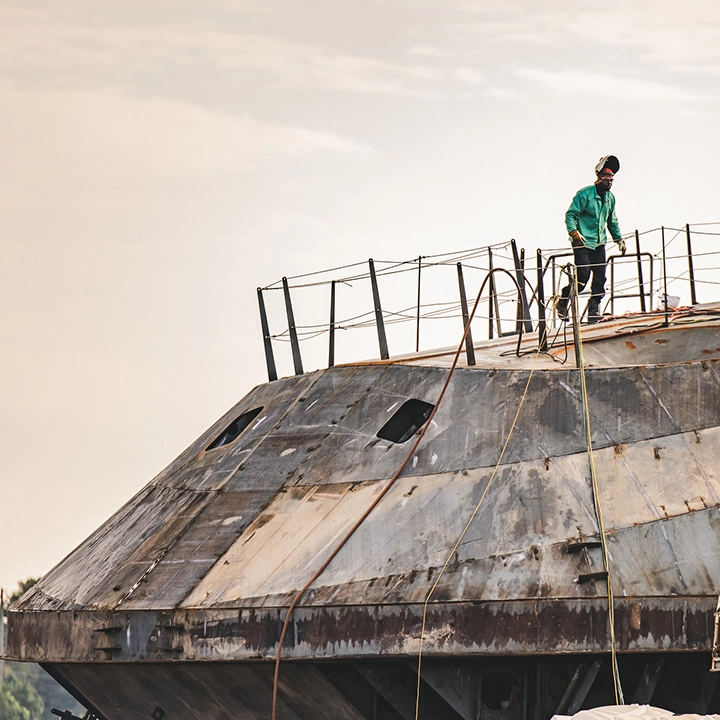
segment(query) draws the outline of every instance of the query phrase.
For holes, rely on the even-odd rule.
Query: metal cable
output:
[[[450,265],[460,260],[482,256],[489,249],[493,250],[507,247],[511,243],[505,242],[493,245],[461,251],[457,251],[425,256],[420,256],[424,259],[445,258],[445,260],[427,263],[426,265]],[[377,263],[386,263],[389,267],[378,272],[378,275],[385,274],[393,274],[397,272],[409,272],[416,269],[417,258],[412,260],[394,261],[386,261],[378,260]],[[364,267],[366,262],[359,262],[318,271],[285,277],[287,281],[319,276],[354,267]],[[320,282],[289,286],[293,288],[318,286],[329,284],[333,280],[325,280]],[[368,272],[335,281],[336,282],[344,282],[351,280],[365,279],[369,277]],[[275,281],[262,288],[264,290],[281,289],[280,285],[282,281]],[[406,268],[401,267],[408,264]],[[396,268],[403,268],[397,271]]]

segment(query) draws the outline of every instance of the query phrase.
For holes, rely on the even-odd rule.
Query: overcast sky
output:
[[[719,220],[720,3],[715,0],[590,0],[57,0],[0,0],[0,324],[2,474],[0,478],[0,586],[13,590],[18,580],[46,572],[265,376],[255,288],[282,277],[366,259],[400,260],[516,239],[530,250],[566,243],[563,216],[575,190],[591,182],[596,159],[612,152],[622,163],[614,188],[622,231]]]

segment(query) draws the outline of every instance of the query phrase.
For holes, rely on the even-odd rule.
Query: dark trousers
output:
[[[606,263],[605,244],[592,249],[585,247],[573,247],[577,277],[578,293],[582,292],[586,285],[592,271],[591,299],[599,302],[604,295],[604,291],[606,275]],[[570,292],[570,283],[561,292],[562,298],[568,299]]]

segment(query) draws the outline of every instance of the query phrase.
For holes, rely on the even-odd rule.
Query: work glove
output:
[[[616,240],[617,245],[620,252],[623,257],[626,253],[626,249],[627,250],[625,241],[622,239],[618,240]]]
[[[584,237],[576,230],[572,230],[569,234],[572,241],[572,246],[578,248],[584,246]]]

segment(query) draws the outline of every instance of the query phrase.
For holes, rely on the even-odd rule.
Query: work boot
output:
[[[568,320],[568,311],[569,299],[561,296],[556,305],[556,310],[558,317],[562,320]]]
[[[601,319],[600,308],[600,300],[596,299],[591,299],[588,305],[588,324],[592,324],[597,323]]]

